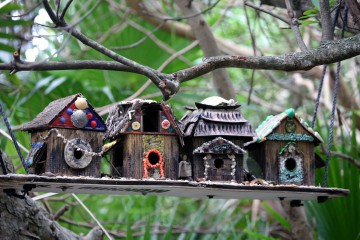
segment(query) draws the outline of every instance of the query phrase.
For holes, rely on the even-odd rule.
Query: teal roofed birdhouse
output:
[[[102,142],[106,128],[105,124],[101,118],[95,111],[86,98],[80,94],[75,94],[52,102],[34,119],[30,122],[24,124],[23,129],[31,133],[31,149],[25,161],[31,173],[40,175],[45,173],[48,174],[71,176],[85,176],[100,177],[102,146]]]
[[[297,115],[293,109],[289,109],[281,113],[273,116],[269,116],[255,131],[257,135],[254,140],[244,145],[249,154],[248,165],[253,167],[256,163],[261,170],[256,177],[278,184],[314,185],[315,153],[313,148],[323,141],[319,134],[309,127],[306,122]]]

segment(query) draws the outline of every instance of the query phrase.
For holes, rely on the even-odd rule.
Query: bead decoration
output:
[[[71,108],[68,108],[67,110],[67,114],[70,115],[72,115],[73,111]]]
[[[69,143],[73,148],[77,147],[77,144],[72,142],[64,137],[57,129],[53,128],[54,129],[50,129],[46,136],[40,136],[40,139],[45,140],[43,141],[47,140],[50,135],[54,132],[57,134],[57,137],[63,139],[63,143],[65,144]],[[103,150],[97,153],[92,151],[89,151],[85,149],[80,148],[80,152],[81,151],[85,154],[94,156],[98,156],[100,157],[102,156],[104,152]]]
[[[61,123],[65,123],[66,121],[65,117],[60,117],[60,121]]]
[[[79,96],[75,102],[75,105],[77,109],[83,110],[87,108],[88,106],[88,104],[86,98],[80,97]]]
[[[96,128],[97,124],[98,123],[94,120],[91,121],[91,126],[92,128]]]

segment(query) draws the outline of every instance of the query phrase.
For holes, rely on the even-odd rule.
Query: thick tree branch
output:
[[[117,62],[109,61],[85,60],[79,60],[77,61],[55,62],[26,62],[22,61],[21,63],[16,62],[6,63],[0,63],[0,70],[19,71],[41,71],[62,70],[74,70],[87,69],[110,70],[117,71],[132,72],[141,74],[142,73],[133,68]]]
[[[169,79],[176,84],[193,79],[220,68],[237,68],[254,69],[273,70],[286,71],[309,70],[316,66],[333,63],[351,58],[360,54],[360,34],[344,39],[331,41],[317,48],[302,52],[291,53],[278,56],[220,56],[207,58],[204,62],[196,66],[178,71],[171,74],[166,74],[156,71],[160,79]],[[0,70],[33,71],[58,70],[77,69],[95,69],[119,71],[126,71],[143,74],[140,70],[116,62],[106,61],[80,61],[56,62],[46,62],[37,64],[22,62],[15,62],[4,64],[0,64]]]
[[[205,74],[215,69],[228,67],[239,68],[274,70],[286,71],[307,70],[319,65],[333,63],[354,57],[360,54],[360,34],[341,40],[332,41],[322,45],[318,48],[302,52],[292,53],[279,56],[255,56],[251,57],[237,56],[224,56],[207,58],[203,63],[197,66],[176,72],[179,82],[183,82]]]

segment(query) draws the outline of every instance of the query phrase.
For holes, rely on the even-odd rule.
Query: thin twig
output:
[[[285,18],[284,18],[281,16],[274,14],[274,12],[273,11],[269,11],[265,9],[253,4],[246,1],[244,4],[245,5],[250,7],[261,12],[263,12],[269,15],[273,16],[273,17],[278,19],[289,25],[290,25],[290,21],[289,21]]]
[[[6,137],[7,138],[12,141],[12,140],[11,136],[4,131],[5,130],[0,129],[0,135],[2,135]],[[19,146],[24,152],[29,153],[29,150],[22,145],[21,143],[17,142]]]
[[[76,194],[71,194],[78,202],[86,211],[98,225],[102,230],[107,237],[111,240],[112,240],[112,238],[107,231],[92,213],[86,206],[77,196]]]
[[[162,17],[151,14],[149,12],[145,12],[146,15],[165,21],[179,21],[181,20],[193,18],[204,14],[205,13],[213,9],[220,1],[221,0],[217,0],[216,2],[209,7],[203,10],[193,14],[185,15],[187,16],[177,17]],[[191,1],[188,2],[191,4]]]

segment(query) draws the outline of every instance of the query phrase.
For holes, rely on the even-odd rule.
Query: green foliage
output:
[[[290,223],[266,203],[262,202],[259,216],[252,220],[252,200],[189,199],[172,197],[81,195],[82,199],[108,231],[118,234],[118,238],[139,239],[272,239],[272,226],[280,224],[283,229],[290,230]],[[90,70],[69,70],[62,71],[19,73],[12,75],[3,71],[0,76],[0,100],[3,104],[12,126],[18,126],[31,120],[52,101],[79,92],[85,95],[94,107],[101,107],[124,99],[130,96],[144,84],[147,78],[136,74],[110,71]],[[109,2],[103,1],[87,18],[76,27],[84,34],[128,58],[153,68],[159,68],[167,58],[190,44],[190,40],[178,37],[173,32],[155,31],[154,38],[174,51],[168,51],[149,38],[141,42],[146,34],[133,26],[125,23],[128,20],[151,32],[155,27],[136,16],[125,14],[117,5],[109,7]],[[242,69],[228,69],[244,116],[255,128],[270,114],[276,114],[290,107],[294,108],[304,116],[311,116],[313,109],[313,100],[304,99],[303,95],[312,94],[309,90],[295,85],[289,73],[279,72],[272,72],[274,80],[270,81],[263,71]],[[317,223],[313,233],[319,239],[359,239],[359,201],[359,169],[339,158],[331,158],[329,177],[329,186],[351,189],[351,196],[333,199],[321,204],[314,202],[306,204],[309,223]],[[111,60],[85,46],[65,33],[59,33],[54,29],[36,26],[29,31],[32,21],[28,19],[14,20],[4,15],[25,8],[21,5],[9,4],[0,9],[0,60],[6,63],[11,57],[11,53],[20,46],[18,33],[29,32],[36,35],[35,29],[41,29],[45,31],[43,39],[48,39],[50,44],[48,49],[40,51],[37,61],[96,60]],[[283,24],[271,17],[252,10],[248,10],[252,31],[255,35],[256,47],[262,54],[271,55],[295,51],[296,44],[289,30],[282,29]],[[252,50],[252,43],[243,8],[235,7],[227,9],[224,17],[224,3],[220,0],[219,8],[215,8],[205,16],[216,35],[228,40],[233,44],[245,46]],[[185,113],[183,106],[191,106],[207,97],[218,94],[211,87],[211,76],[208,75],[183,83],[180,92],[170,101],[178,119]],[[89,222],[89,215],[79,206],[71,207],[59,221],[64,226],[78,233],[88,232],[90,228],[80,224]],[[171,73],[201,62],[203,57],[201,49],[196,47],[168,65],[163,72]],[[356,141],[356,130],[353,125],[351,136],[341,133],[342,138],[336,140],[332,150],[341,152],[358,160],[359,145]],[[90,9],[94,1],[73,1],[65,20],[70,24],[74,23]],[[18,167],[20,173],[24,173],[11,141],[0,137],[0,147],[6,151]],[[305,12],[300,22],[306,27],[319,27],[317,23],[318,7]],[[62,194],[65,200],[58,201],[49,199],[49,203],[54,212],[63,207],[65,202],[72,205],[76,203],[71,197]],[[172,1],[161,1],[160,6],[171,16],[179,16]],[[161,100],[159,90],[152,84],[141,96],[150,95],[152,99]],[[316,128],[325,139],[328,134],[327,119],[320,119]],[[29,134],[18,131],[16,135],[19,142],[28,148],[30,141]],[[34,47],[30,40],[22,49],[21,58],[25,59],[25,50]],[[117,51],[117,47],[128,46],[136,42],[140,43],[134,47]],[[317,172],[317,183],[322,182],[323,169]],[[108,172],[109,165],[105,158],[102,171]],[[306,75],[313,82],[318,83],[317,79]],[[359,111],[354,111],[352,116],[359,116]],[[313,5],[318,6],[318,1],[313,0]],[[54,55],[53,49],[61,49]],[[0,121],[0,127],[4,130],[4,125]],[[344,63],[345,73],[349,71]],[[297,89],[301,94],[293,93]],[[76,223],[69,223],[69,219]],[[92,227],[95,223],[90,221]],[[252,92],[249,98],[250,88]]]
[[[336,157],[331,157],[329,168],[328,183],[329,187],[336,187],[348,189],[350,190],[350,196],[327,200],[325,203],[318,203],[314,201],[306,204],[310,221],[315,223],[318,239],[359,239],[360,235],[360,209],[359,205],[360,199],[360,186],[359,169],[340,158]],[[341,133],[343,136],[340,143],[332,147],[332,151],[337,151],[347,155],[357,160],[359,155],[358,151],[359,145],[356,140],[356,128],[353,124],[351,136]],[[317,182],[321,185],[323,181],[324,171],[322,168],[317,174]],[[325,135],[325,131],[321,133]]]

